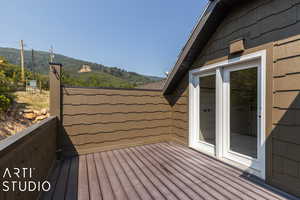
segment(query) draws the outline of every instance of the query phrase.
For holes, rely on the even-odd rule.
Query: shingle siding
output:
[[[273,166],[274,170],[273,175],[273,182],[282,184],[289,182],[287,186],[281,186],[300,195],[300,176],[299,172],[300,166],[300,111],[300,98],[299,94],[300,90],[300,75],[299,77],[300,70],[299,68],[300,62],[297,62],[300,57],[300,35],[279,41],[274,43],[274,65],[273,63],[274,71],[274,86],[273,90],[274,94],[273,113],[273,125],[274,127],[272,136],[273,156],[273,161],[276,156],[277,161]],[[280,165],[281,171],[275,171],[279,167],[276,165]]]
[[[166,99],[162,96],[161,91],[143,90],[128,90],[124,89],[120,90],[112,89],[64,88],[63,101],[63,121],[64,131],[63,148],[66,155],[93,153],[94,152],[108,150],[116,148],[122,148],[135,145],[165,141],[170,140],[171,126],[171,109]]]

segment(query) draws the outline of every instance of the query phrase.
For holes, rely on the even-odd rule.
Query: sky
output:
[[[165,72],[170,71],[177,59],[177,57],[188,38],[193,28],[197,22],[207,3],[207,0],[25,0],[6,0],[1,3],[0,20],[1,18],[0,47],[9,47],[18,48],[18,41],[23,39],[25,44],[25,49],[31,49],[48,51],[52,44],[54,48],[54,52],[68,56],[89,61],[117,67],[147,75],[164,76]]]

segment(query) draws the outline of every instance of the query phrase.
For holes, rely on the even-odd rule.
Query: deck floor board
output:
[[[97,154],[94,154],[95,161],[97,172],[97,174],[99,181],[101,192],[103,199],[108,200],[113,200],[114,198],[114,194],[112,190],[111,184],[109,180],[106,172],[101,158],[99,153],[95,153]]]
[[[217,179],[218,178],[226,182],[232,187],[240,185],[242,187],[239,187],[243,193],[250,197],[258,199],[265,198],[269,198],[273,196],[273,193],[267,190],[262,187],[257,186],[256,184],[250,181],[245,178],[238,178],[246,176],[238,170],[225,164],[221,165],[220,166],[220,162],[208,157],[204,157],[195,159],[194,156],[198,156],[198,153],[193,151],[186,151],[186,149],[174,148],[171,146],[164,146],[160,149],[164,151],[169,151],[173,153],[172,156],[183,161],[188,165],[187,162],[192,167],[196,166],[209,173],[214,176],[218,175]]]
[[[71,163],[71,159],[68,159],[63,161],[59,177],[58,178],[56,186],[56,190],[53,196],[53,199],[64,199],[66,194],[66,189],[69,182],[69,175]]]
[[[78,176],[78,200],[85,200],[83,199],[89,200],[90,198],[90,194],[89,196],[90,191],[88,179],[87,163],[87,159],[86,156],[80,156],[79,159],[79,166],[78,173],[71,176]],[[56,191],[56,188],[55,189]]]
[[[87,154],[87,160],[88,180],[90,188],[90,200],[102,200],[101,189],[100,191],[100,186],[97,173],[94,159],[94,155],[93,154],[89,154],[88,156]]]
[[[142,182],[145,187],[145,188],[149,194],[150,195],[155,199],[165,199],[160,190],[158,190],[157,186],[153,184],[153,183],[146,175],[138,166],[135,162],[133,162],[127,154],[122,150],[118,150],[118,154],[125,160],[132,169],[141,182]]]
[[[77,194],[78,178],[75,174],[75,177],[74,175],[78,169],[78,157],[75,157],[71,159],[71,164],[70,168],[68,184],[67,185],[65,199],[75,199],[77,198]]]
[[[41,199],[92,200],[98,199],[101,200],[119,200],[131,199],[136,200],[140,199],[144,200],[157,199],[175,200],[210,199],[270,199],[297,199],[267,185],[257,178],[221,162],[213,158],[180,145],[172,143],[159,143],[154,144],[127,148],[123,149],[91,154],[66,159],[57,163],[50,178],[52,185],[51,191],[41,195]]]
[[[187,155],[181,156],[177,154],[177,153],[170,150],[166,152],[161,149],[158,146],[158,152],[165,157],[168,158],[173,161],[175,165],[180,166],[183,172],[185,172],[189,173],[198,180],[204,180],[213,179],[212,183],[209,184],[212,186],[217,185],[222,188],[219,190],[213,186],[213,190],[216,190],[220,192],[224,192],[225,190],[226,197],[223,198],[236,199],[245,199],[253,197],[258,199],[261,198],[255,195],[257,194],[247,195],[247,189],[242,187],[239,187],[239,184],[235,183],[234,180],[229,180],[228,178],[230,177],[225,177],[217,170],[212,169],[207,169],[207,166],[203,165],[203,162],[199,165],[195,165],[195,163],[188,163],[190,162],[184,158],[188,156]],[[229,185],[232,187],[227,187],[227,185]],[[172,152],[172,156],[170,153],[168,152]],[[181,162],[183,161],[187,161],[185,162]]]

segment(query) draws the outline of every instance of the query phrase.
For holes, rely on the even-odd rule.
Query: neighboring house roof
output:
[[[158,90],[162,90],[165,83],[166,79],[162,79],[162,80],[155,82],[149,83],[142,85],[136,87],[136,88],[141,89],[145,89]]]
[[[244,1],[246,0],[211,0],[196,26],[195,27],[190,37],[181,52],[178,58],[176,63],[167,79],[163,89],[163,93],[166,94],[170,93],[175,88],[176,84],[188,70],[190,66],[200,52],[206,44],[208,40],[215,31],[228,12],[228,11],[235,3]]]

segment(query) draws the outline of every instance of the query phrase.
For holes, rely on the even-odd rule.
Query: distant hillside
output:
[[[166,81],[166,79],[162,79],[160,80],[155,82],[147,83],[146,84],[137,86],[136,88],[143,89],[149,89],[162,90],[164,85]]]
[[[59,54],[55,54],[55,62],[63,64],[63,68],[66,73],[70,79],[77,82],[81,86],[88,86],[111,87],[133,87],[144,84],[160,80],[162,79],[160,77],[148,76],[143,75],[133,72],[129,72],[125,70],[115,67],[109,67],[104,65],[76,59]],[[31,51],[25,51],[24,55],[25,57],[25,65],[27,69],[47,75],[48,71],[49,53],[42,51],[34,51],[34,61],[35,65],[33,69],[32,64]],[[19,65],[20,63],[20,52],[18,49],[10,48],[0,48],[0,56],[4,57],[11,63]],[[91,67],[92,72],[82,73],[77,73],[82,67],[83,65],[87,65]],[[70,85],[74,82],[70,81]],[[90,84],[90,82],[94,82]]]

